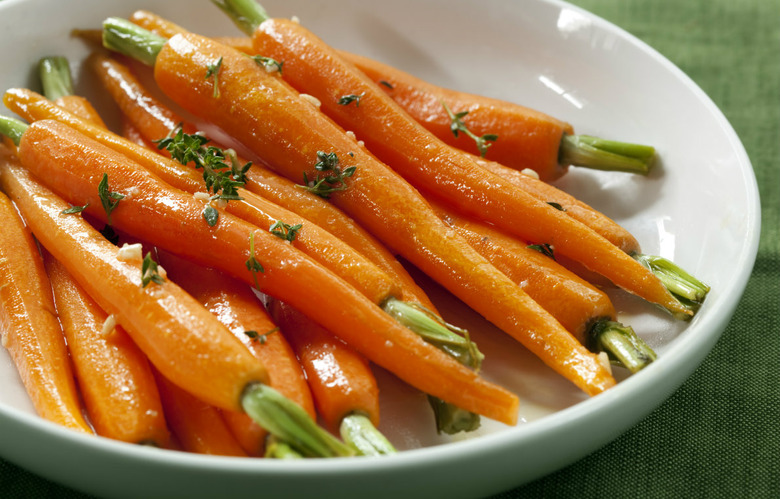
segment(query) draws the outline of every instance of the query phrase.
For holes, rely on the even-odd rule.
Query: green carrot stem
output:
[[[566,135],[562,138],[559,151],[559,162],[564,165],[573,165],[607,171],[619,171],[644,175],[648,174],[655,158],[655,149],[650,146],[607,140],[585,135]]]
[[[114,17],[110,17],[103,22],[103,44],[107,49],[121,53],[139,61],[153,67],[157,56],[167,40],[124,19]]]
[[[74,91],[73,89],[72,78],[69,64],[66,58],[61,56],[43,57],[39,62],[38,69],[44,95],[51,100],[55,100],[65,96],[73,95]]]
[[[231,18],[238,28],[247,35],[251,36],[260,24],[269,18],[268,14],[260,4],[253,0],[212,0],[212,2]]]
[[[271,434],[282,442],[288,445],[295,451],[305,457],[337,457],[350,456],[355,453],[346,445],[322,428],[299,406],[282,395],[274,389],[264,384],[255,383],[246,388],[241,399],[241,403],[246,413]]]
[[[383,303],[383,309],[399,322],[420,336],[425,340],[451,356],[464,365],[479,371],[484,356],[470,339],[467,331],[447,323],[433,312],[418,304],[413,304],[392,298]],[[454,434],[462,431],[472,431],[480,427],[480,419],[479,415],[461,409],[437,398],[428,396],[434,411],[438,433]]]
[[[299,453],[297,452],[289,445],[272,436],[269,436],[266,446],[265,458],[282,459],[301,459],[304,457]]]
[[[641,263],[660,279],[673,296],[679,300],[686,308],[695,314],[703,303],[709,291],[710,287],[668,259],[658,256],[635,253],[631,256]],[[690,319],[690,316],[684,315],[682,319]]]
[[[343,418],[340,425],[340,434],[344,442],[353,448],[359,455],[370,456],[376,456],[392,454],[397,452],[393,446],[381,432],[373,425],[368,417],[362,414],[356,413],[352,413]]]
[[[17,119],[0,115],[0,135],[4,135],[10,139],[17,147],[19,144],[22,136],[27,129],[28,125]]]
[[[586,344],[589,349],[596,352],[604,351],[608,355],[612,363],[626,368],[634,374],[645,367],[657,358],[656,353],[640,338],[636,334],[632,328],[615,321],[603,319],[594,321],[588,330]]]

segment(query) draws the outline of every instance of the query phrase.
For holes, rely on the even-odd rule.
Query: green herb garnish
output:
[[[143,260],[142,267],[142,287],[146,287],[151,282],[158,284],[163,284],[166,280],[159,274],[157,262],[153,260],[151,252],[147,252]]]
[[[453,113],[445,102],[441,102],[451,121],[450,128],[454,136],[458,137],[459,133],[463,133],[474,140],[480,153],[481,157],[485,157],[488,148],[498,139],[498,135],[494,134],[485,134],[480,137],[471,132],[462,120],[470,111],[462,111],[458,113]]]
[[[107,221],[110,226],[111,222],[111,212],[116,208],[119,203],[119,201],[125,197],[124,195],[119,193],[110,191],[108,185],[108,176],[105,172],[98,186],[98,194],[107,217]]]
[[[561,211],[565,212],[566,210],[562,205],[556,202],[547,202],[547,204],[560,211]]]
[[[256,288],[260,291],[259,280],[258,282],[257,274],[258,272],[263,273],[264,269],[260,262],[256,259],[254,243],[255,235],[254,231],[250,236],[250,257],[246,260],[245,264],[248,270],[252,273]]]
[[[208,79],[213,77],[214,83],[213,97],[217,99],[220,95],[219,88],[219,73],[221,69],[223,58],[219,57],[217,61],[207,66],[207,71],[204,79]]]
[[[358,107],[361,99],[365,94],[365,92],[359,94],[349,94],[341,96],[339,100],[338,99],[338,104],[344,106],[348,105],[353,102],[355,102],[355,106]]]
[[[258,342],[265,345],[268,335],[273,333],[279,331],[280,327],[276,327],[263,334],[261,334],[254,330],[245,330],[244,334],[254,341]]]
[[[291,225],[281,221],[277,221],[270,227],[269,231],[276,236],[284,240],[291,242],[296,238],[298,231],[302,228],[302,224]]]
[[[323,172],[329,174],[323,176],[318,173],[316,179],[310,181],[306,173],[304,171],[304,183],[302,187],[310,192],[327,199],[331,193],[346,190],[348,186],[346,179],[354,175],[356,167],[348,167],[343,170],[338,166],[339,160],[337,156],[334,152],[326,153],[322,151],[317,151],[317,161],[314,166],[318,172]]]
[[[65,209],[61,211],[61,214],[75,214],[80,213],[86,209],[89,205],[89,203],[86,204],[82,206],[73,206],[73,205],[69,208]]]
[[[259,55],[249,57],[268,72],[278,72],[281,76],[284,62],[282,61],[278,61],[272,58]]]
[[[554,251],[552,245],[546,243],[542,244],[534,244],[526,246],[531,249],[535,250],[555,260]]]

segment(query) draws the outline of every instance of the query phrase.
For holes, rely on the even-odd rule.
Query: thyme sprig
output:
[[[364,97],[365,91],[360,94],[347,94],[340,97],[337,104],[344,106],[348,105],[354,101],[356,107],[359,107],[360,100]]]
[[[494,134],[485,134],[479,137],[468,129],[468,128],[462,120],[470,111],[462,111],[457,113],[453,113],[447,104],[443,102],[441,102],[451,121],[450,128],[454,136],[458,137],[459,133],[463,133],[474,140],[482,158],[485,157],[488,148],[498,139],[498,135]]]
[[[268,73],[277,72],[281,75],[282,73],[284,61],[278,61],[272,58],[259,55],[249,56],[253,60],[259,65],[265,69]]]
[[[276,236],[286,241],[293,242],[297,236],[298,232],[302,227],[302,224],[298,224],[292,225],[279,220],[277,221],[270,227],[269,231]]]
[[[213,95],[214,98],[219,98],[220,94],[219,87],[219,73],[221,69],[223,58],[219,57],[217,61],[207,66],[207,71],[205,77],[205,79],[213,78],[214,82],[214,86]]]
[[[258,342],[261,344],[265,344],[269,335],[280,330],[278,326],[262,334],[255,330],[247,330],[243,333],[250,338],[254,342]]]
[[[214,193],[209,200],[218,200],[229,201],[242,199],[238,193],[238,189],[246,184],[246,174],[253,163],[241,164],[235,152],[231,149],[224,150],[214,146],[207,146],[209,139],[201,134],[186,134],[180,125],[167,137],[155,142],[158,148],[167,150],[173,159],[184,165],[192,163],[199,169],[203,169],[203,178],[208,192]],[[204,218],[210,226],[215,226],[218,216],[216,210],[207,206],[203,214]]]
[[[143,260],[142,267],[142,287],[145,287],[152,282],[159,284],[163,284],[166,280],[159,274],[159,267],[156,261],[152,257],[151,252],[147,252]]]
[[[323,151],[317,151],[317,161],[314,166],[316,171],[325,173],[325,176],[318,173],[315,179],[310,180],[304,171],[303,177],[304,183],[302,187],[312,193],[327,199],[332,193],[346,190],[349,186],[346,179],[354,175],[356,168],[355,166],[348,167],[343,170],[338,166],[339,162],[337,155],[333,152],[327,153]]]
[[[264,269],[261,263],[256,259],[255,248],[255,233],[253,232],[250,236],[250,255],[245,264],[248,270],[252,273],[256,288],[259,291],[261,291],[258,278],[256,273],[263,273]]]
[[[106,213],[107,221],[108,225],[111,225],[111,212],[117,207],[119,203],[125,196],[117,192],[113,192],[109,190],[108,179],[107,173],[103,173],[102,178],[98,185],[98,194],[102,205]]]

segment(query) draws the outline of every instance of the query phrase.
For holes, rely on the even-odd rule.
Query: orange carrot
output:
[[[401,298],[407,301],[416,301],[434,311],[434,306],[408,273],[381,243],[339,210],[321,198],[295,186],[293,182],[272,172],[261,165],[253,165],[248,174],[246,189],[308,220],[330,232],[363,255],[394,279],[400,287]],[[106,88],[120,107],[122,111],[148,141],[160,139],[174,132],[181,123],[185,132],[192,133],[196,130],[193,125],[187,123],[148,92],[124,65],[110,58],[97,56],[92,59],[93,67]],[[164,25],[165,20],[148,13],[143,18]]]
[[[186,108],[209,119],[252,149],[268,163],[290,178],[301,179],[305,171],[315,178],[310,165],[317,161],[317,151],[333,152],[346,166],[359,165],[346,189],[332,194],[331,199],[386,243],[511,335],[518,339],[555,369],[589,393],[595,394],[613,385],[615,381],[592,354],[584,349],[570,334],[505,276],[493,267],[452,230],[442,223],[429,206],[410,185],[362,149],[358,143],[324,117],[308,101],[291,91],[275,77],[257,68],[255,62],[238,52],[197,35],[175,35],[165,43],[156,57],[155,78],[163,91]],[[221,60],[219,76],[220,98],[214,98],[214,82],[203,78],[208,65]]]
[[[8,197],[0,192],[0,209],[5,225],[0,234],[0,273],[2,284],[0,288],[0,333],[2,337],[2,344],[9,353],[18,370],[22,382],[36,411],[41,417],[72,429],[87,433],[93,432],[83,417],[62,330],[57,320],[50,283],[45,271],[36,243]],[[0,151],[0,168],[13,164],[14,160],[3,147]]]
[[[481,168],[467,155],[443,143],[417,123],[375,84],[338,55],[334,50],[296,23],[279,19],[267,19],[254,33],[254,45],[257,52],[285,62],[284,78],[299,91],[314,95],[322,104],[322,110],[344,128],[354,131],[367,145],[370,151],[420,189],[470,215],[482,219],[522,238],[538,244],[549,244],[561,253],[600,273],[622,288],[664,308],[682,318],[690,318],[694,312],[674,297],[651,271],[592,230],[559,210]],[[359,103],[350,101],[359,96]]]
[[[399,296],[400,292],[395,282],[384,272],[339,239],[316,225],[244,189],[238,189],[237,193],[242,199],[228,202],[223,209],[256,226],[270,230],[279,222],[285,224],[274,229],[274,233],[282,237],[289,237],[293,245],[347,281],[376,303],[381,303],[390,296]],[[53,118],[72,126],[91,137],[138,162],[173,187],[195,195],[200,194],[207,198],[203,177],[193,169],[166,158],[145,148],[138,147],[104,129],[92,126],[58,109],[40,96],[28,90],[12,89],[6,93],[6,101],[11,108],[30,121]],[[288,236],[285,228],[301,226]]]
[[[508,423],[514,422],[518,402],[515,396],[503,389],[487,382],[402,326],[357,291],[273,235],[223,213],[214,227],[210,227],[202,220],[200,204],[190,196],[171,189],[126,158],[59,123],[45,120],[33,123],[22,136],[19,151],[23,164],[42,179],[81,204],[89,203],[88,211],[106,220],[104,210],[91,208],[101,206],[97,187],[103,174],[111,179],[114,192],[130,193],[110,215],[117,228],[137,237],[205,264],[211,264],[250,284],[260,284],[263,290],[296,306],[370,358],[421,390],[463,408]],[[322,303],[339,303],[337,307],[322,307]]]
[[[147,359],[121,327],[113,325],[114,318],[107,315],[84,291],[61,264],[45,251],[44,262],[53,288],[58,314],[63,327],[76,373],[76,377],[90,421],[99,435],[131,443],[151,444],[160,447],[168,447],[169,436],[156,384]]]
[[[277,300],[273,300],[270,309],[274,322],[278,325],[289,340],[305,371],[317,405],[317,412],[331,430],[336,431],[345,417],[351,413],[358,412],[367,415],[374,425],[379,425],[379,389],[365,358],[293,308]]]
[[[156,371],[154,371],[165,412],[165,416],[179,444],[184,451],[203,454],[242,457],[247,456],[226,425],[217,409],[207,404],[170,381]]]
[[[90,102],[85,98],[74,94],[69,64],[66,58],[57,56],[58,57],[43,57],[39,63],[39,74],[42,83],[44,95],[60,106],[79,117],[104,128],[105,123]]]
[[[532,169],[543,181],[552,181],[565,174],[571,164],[599,169],[647,174],[654,157],[654,151],[652,147],[603,140],[594,137],[574,136],[571,125],[535,110],[509,102],[439,87],[392,67],[370,59],[342,51],[339,55],[354,65],[376,83],[413,118],[442,141],[460,149],[500,163],[517,170]]]

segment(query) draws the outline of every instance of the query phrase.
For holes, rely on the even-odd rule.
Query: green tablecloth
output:
[[[756,265],[739,309],[718,344],[696,372],[669,400],[613,443],[562,470],[520,488],[500,494],[497,499],[524,497],[780,497],[780,266],[780,10],[780,0],[578,0],[574,3],[620,26],[653,46],[693,78],[724,112],[740,136],[753,163],[762,198],[763,220],[762,238]],[[37,497],[80,498],[85,496],[40,478],[6,462],[0,461],[0,496],[6,498]]]

